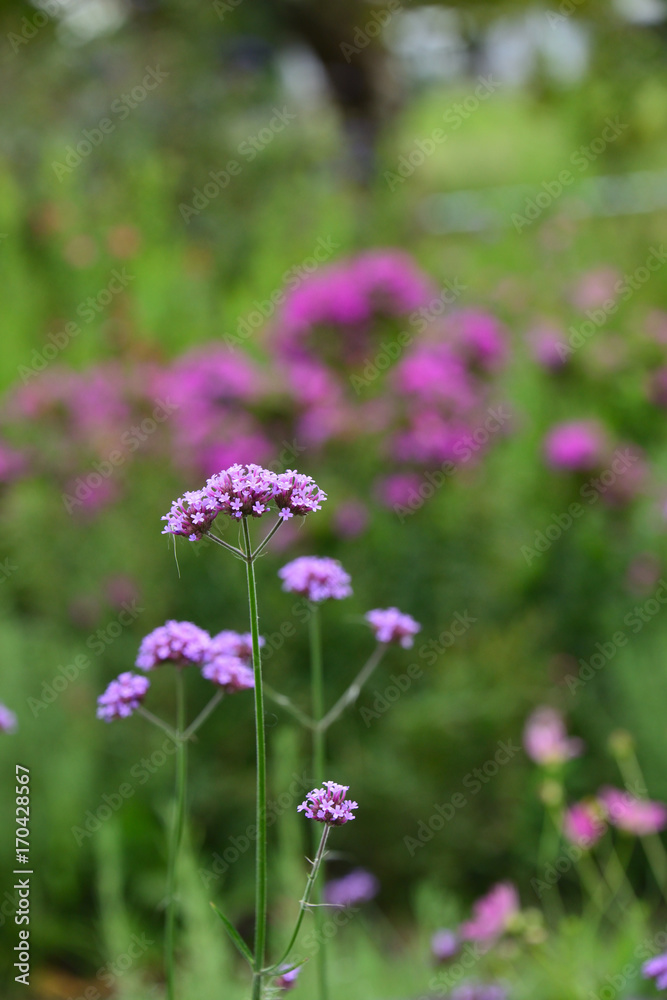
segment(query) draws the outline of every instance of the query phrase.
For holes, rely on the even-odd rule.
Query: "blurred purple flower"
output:
[[[472,919],[462,924],[459,929],[459,934],[462,939],[483,942],[492,942],[503,934],[509,927],[513,919],[519,912],[519,900],[517,891],[514,885],[508,881],[496,885],[483,897],[476,901],[473,907],[473,914]]]
[[[458,935],[455,931],[448,929],[440,929],[433,934],[431,941],[431,951],[436,961],[443,962],[448,960],[456,955],[460,948],[460,943]]]
[[[469,982],[456,987],[449,995],[450,1000],[507,1000],[508,995],[504,987],[497,983],[481,983]]]
[[[588,850],[603,836],[607,828],[606,824],[602,818],[599,807],[595,801],[584,800],[567,808],[563,817],[563,833],[570,842],[583,849]]]
[[[361,868],[357,868],[340,878],[326,882],[323,893],[323,898],[326,903],[341,907],[349,907],[369,901],[378,894],[380,886],[378,879],[371,873]]]
[[[375,609],[365,613],[365,618],[369,623],[379,643],[398,643],[404,648],[412,648],[414,641],[414,637],[421,629],[421,625],[410,616],[401,612],[395,606],[385,609]]]
[[[207,658],[213,655],[233,656],[239,658],[248,666],[252,661],[252,638],[251,633],[239,633],[229,630],[224,630],[212,637]],[[264,637],[259,637],[260,648],[265,645]]]
[[[604,266],[586,272],[580,277],[571,294],[571,302],[578,308],[582,310],[590,309],[601,306],[606,302],[614,300],[616,296],[616,284],[621,280],[622,276],[614,267]]]
[[[349,500],[339,504],[334,514],[334,523],[339,535],[344,538],[354,538],[362,534],[368,525],[369,515],[367,508],[361,501]]]
[[[650,959],[642,965],[642,975],[646,978],[656,978],[656,989],[667,989],[667,952]]]
[[[644,836],[656,833],[664,829],[667,824],[667,807],[662,803],[645,799],[640,799],[625,791],[611,787],[605,787],[597,794],[606,812],[610,823],[622,831],[638,836]]]
[[[124,672],[115,680],[111,682],[106,690],[98,699],[97,717],[107,722],[117,719],[129,717],[141,703],[147,692],[151,682],[145,677],[128,672]]]
[[[388,507],[405,506],[414,498],[420,503],[419,490],[424,480],[415,473],[396,473],[377,481],[376,489],[379,500]]]
[[[548,433],[544,441],[545,454],[548,464],[558,470],[585,471],[592,470],[599,466],[604,457],[606,449],[606,439],[604,433],[598,424],[590,421],[574,421],[556,425]]]
[[[280,568],[278,575],[283,581],[283,590],[306,596],[310,601],[319,602],[329,599],[344,599],[352,594],[349,575],[338,561],[327,557],[302,556]]]
[[[450,314],[446,322],[446,328],[452,331],[454,344],[468,363],[484,371],[494,371],[501,367],[506,359],[508,351],[505,333],[499,321],[490,313],[481,310],[463,309]]]
[[[559,370],[567,365],[569,348],[563,340],[563,334],[556,328],[545,324],[530,331],[527,338],[533,358],[540,365],[546,369],[553,371]]]
[[[548,706],[543,706],[536,709],[529,717],[524,728],[523,739],[525,751],[531,759],[541,765],[557,765],[580,755],[585,745],[580,739],[567,736],[564,720],[558,711]]]
[[[18,723],[17,716],[7,707],[4,704],[0,703],[0,732],[11,733],[15,732],[18,727]]]
[[[323,787],[314,789],[308,793],[305,800],[297,807],[297,811],[303,811],[307,818],[331,825],[338,826],[355,819],[353,813],[358,807],[358,803],[346,799],[346,794],[350,787],[330,781],[325,781]]]
[[[254,687],[254,675],[252,670],[238,657],[230,655],[219,654],[211,656],[210,651],[208,657],[202,668],[202,674],[205,679],[209,680],[225,690],[226,693],[232,693]]]
[[[146,671],[153,669],[164,663],[170,662],[179,667],[202,664],[210,651],[211,638],[209,634],[192,623],[169,620],[163,625],[155,629],[142,640],[135,665]]]
[[[296,981],[301,971],[302,967],[290,968],[289,965],[284,965],[278,969],[281,974],[274,979],[274,986],[286,991],[296,987]]]

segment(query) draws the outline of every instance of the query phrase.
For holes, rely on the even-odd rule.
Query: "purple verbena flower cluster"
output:
[[[237,520],[246,517],[259,518],[275,507],[280,518],[287,520],[295,515],[304,515],[320,509],[321,503],[327,499],[326,495],[309,476],[302,475],[293,470],[282,473],[276,473],[255,464],[243,465],[235,464],[209,478],[203,489],[188,492],[173,502],[170,512],[161,518],[168,523],[162,532],[185,536],[192,540],[200,539],[207,533],[218,514],[225,514]]]
[[[329,599],[344,599],[352,594],[351,579],[339,561],[326,557],[302,556],[285,565],[278,574],[283,581],[283,590],[306,596],[310,601],[319,602]]]
[[[150,681],[146,677],[128,672],[124,672],[115,680],[110,683],[106,690],[98,699],[97,717],[107,722],[130,716],[140,705],[150,686]]]
[[[136,662],[136,666],[147,671],[169,661],[179,668],[190,665],[202,665],[210,649],[211,639],[210,634],[192,623],[169,620],[164,625],[155,629],[142,640]]]
[[[350,787],[331,781],[326,781],[322,788],[316,788],[308,793],[305,800],[297,807],[297,811],[303,811],[307,818],[333,826],[339,826],[354,819],[353,810],[358,809],[358,803],[346,799],[346,794]]]
[[[403,613],[394,607],[384,609],[375,609],[366,613],[365,617],[373,630],[377,641],[381,643],[398,643],[404,648],[411,648],[414,642],[414,636],[420,631],[421,627],[411,616]]]

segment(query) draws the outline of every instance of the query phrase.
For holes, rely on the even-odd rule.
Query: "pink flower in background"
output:
[[[527,339],[532,356],[536,362],[547,370],[558,371],[567,365],[570,348],[565,341],[563,333],[556,326],[542,325],[528,332]]]
[[[458,935],[455,931],[448,929],[440,929],[433,934],[431,941],[431,951],[434,958],[439,962],[443,962],[448,960],[456,955],[460,948],[460,941]]]
[[[556,425],[548,432],[544,444],[545,454],[548,464],[558,470],[589,471],[599,467],[607,450],[606,437],[601,427],[593,421],[574,421]]]
[[[586,800],[572,805],[566,809],[563,819],[563,831],[568,840],[583,849],[590,849],[604,834],[607,828],[606,824],[602,818],[598,804],[594,801]]]
[[[419,489],[423,481],[422,477],[414,473],[395,473],[377,481],[376,490],[379,499],[386,507],[406,506],[410,500],[419,499]]]
[[[492,314],[480,310],[466,309],[453,312],[445,322],[445,328],[450,331],[457,350],[470,365],[489,372],[498,370],[506,360],[508,351],[505,331],[500,323]]]
[[[478,399],[477,387],[463,359],[457,356],[452,346],[447,343],[429,344],[417,346],[396,366],[394,380],[398,391],[417,400],[421,409],[426,403],[436,404],[451,414],[466,412],[473,408]]]
[[[106,690],[98,699],[97,717],[107,722],[117,719],[129,717],[139,706],[143,700],[150,686],[150,681],[145,677],[128,672],[124,672],[115,680],[111,682]]]
[[[340,878],[328,881],[323,889],[323,898],[326,903],[340,907],[350,907],[372,900],[379,892],[380,884],[377,878],[371,873],[361,868],[357,868]]]
[[[642,965],[642,974],[644,978],[656,978],[655,987],[661,990],[667,989],[667,952],[650,959]]]
[[[254,687],[254,673],[243,660],[236,656],[220,654],[212,654],[210,650],[202,667],[202,674],[205,679],[209,680],[224,689],[226,693],[232,693]]]
[[[599,799],[606,811],[610,823],[619,829],[634,835],[643,836],[659,832],[667,825],[667,807],[662,803],[645,799],[638,798],[625,791],[611,787],[604,787],[599,793]]]
[[[502,935],[509,927],[520,910],[519,897],[515,886],[509,882],[504,882],[496,885],[483,897],[473,905],[473,914],[472,919],[460,925],[459,932],[461,939],[482,942],[492,942]]]
[[[663,409],[667,409],[667,367],[661,367],[651,374],[648,389],[648,396],[651,402],[655,405]]]
[[[303,556],[287,564],[279,570],[278,576],[283,580],[283,590],[299,594],[314,602],[319,602],[330,599],[340,600],[352,595],[351,579],[339,561],[326,557]]]
[[[0,483],[8,483],[20,477],[27,469],[28,462],[25,454],[12,448],[4,443],[0,441]]]
[[[206,659],[210,648],[211,638],[208,632],[187,621],[168,620],[164,625],[155,629],[142,640],[136,662],[136,666],[147,671],[151,670],[165,663],[171,663],[178,667],[193,665],[201,665]]]
[[[616,285],[622,277],[619,271],[612,267],[603,266],[583,274],[578,280],[571,294],[571,301],[576,308],[584,310],[602,306],[607,302],[615,300],[617,294]]]
[[[369,522],[369,512],[367,506],[360,501],[350,500],[339,503],[333,518],[335,527],[339,535],[344,538],[355,538],[364,532]]]
[[[411,648],[414,643],[414,637],[421,629],[421,625],[410,616],[401,612],[395,606],[385,609],[375,609],[365,613],[365,618],[369,623],[375,635],[376,640],[381,643],[394,643],[399,644],[404,648]]]
[[[11,733],[15,732],[18,727],[18,723],[17,716],[6,706],[0,703],[0,732]]]
[[[274,986],[285,991],[293,989],[296,985],[297,979],[302,969],[302,965],[295,968],[290,968],[288,964],[279,968],[279,974],[274,980]]]
[[[531,759],[541,765],[556,765],[578,756],[582,753],[584,745],[581,739],[568,737],[563,718],[558,711],[550,707],[544,706],[536,709],[527,720],[523,735],[524,748]]]

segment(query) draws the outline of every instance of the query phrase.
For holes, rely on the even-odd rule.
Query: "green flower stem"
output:
[[[177,709],[176,735],[177,748],[175,800],[169,850],[167,880],[167,905],[165,939],[165,960],[167,995],[167,1000],[175,1000],[175,949],[176,887],[179,855],[183,832],[185,812],[187,769],[187,742],[184,738],[186,709],[185,702],[185,685],[182,670],[176,670],[176,687]]]
[[[248,590],[253,659],[255,711],[257,775],[256,800],[256,824],[257,830],[256,853],[254,968],[252,987],[252,1000],[261,1000],[264,959],[266,946],[267,904],[267,861],[266,742],[259,634],[259,628],[254,564],[247,518],[243,517],[242,522],[245,560]]]
[[[268,697],[287,711],[305,727],[311,729],[317,729],[317,723],[303,712],[286,696],[276,691],[264,682],[264,692]]]
[[[218,690],[213,696],[195,719],[183,733],[183,739],[188,740],[195,734],[224,697],[224,691]]]
[[[257,549],[251,555],[252,560],[254,560],[259,556],[280,527],[283,522],[283,518],[279,518],[259,545]]]
[[[352,683],[341,697],[324,717],[317,724],[319,729],[326,731],[338,718],[346,708],[357,700],[363,686],[378,666],[387,648],[387,644],[382,643],[377,646],[360,672]]]
[[[145,719],[158,727],[162,730],[175,742],[179,739],[178,734],[174,729],[161,719],[156,716],[142,705],[139,705],[136,710],[138,714],[142,715]]]
[[[327,840],[331,828],[329,824],[324,824],[321,840],[314,860],[311,867],[303,897],[300,903],[300,909],[295,928],[288,944],[281,958],[264,972],[273,972],[285,963],[298,937],[304,915],[308,907],[309,899],[325,854]]]
[[[638,838],[640,839],[651,869],[663,899],[667,900],[667,855],[661,839],[658,834],[649,834]],[[633,750],[624,755],[617,755],[617,762],[626,785],[628,789],[635,788],[639,798],[645,797],[647,788],[642,770],[637,757]]]
[[[324,690],[323,677],[321,627],[319,607],[315,604],[309,622],[311,669],[312,714],[316,724],[313,733],[313,753],[312,766],[314,787],[321,787],[324,780],[326,753],[326,730],[321,724],[324,714]],[[320,944],[316,959],[319,1000],[327,1000],[328,994],[326,946],[321,932],[323,920],[322,904],[322,886],[318,883],[315,887],[315,927],[317,938]]]
[[[545,806],[544,821],[538,849],[538,863],[541,871],[545,869],[546,865],[557,856],[561,840],[560,833],[561,828],[560,811],[556,808]],[[555,925],[564,915],[564,908],[557,881],[544,896],[544,909]]]
[[[221,539],[216,535],[209,531],[205,531],[205,535],[217,544],[231,552],[239,558],[244,559],[246,558],[245,553],[240,549],[228,543]]]

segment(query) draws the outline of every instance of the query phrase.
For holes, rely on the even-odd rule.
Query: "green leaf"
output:
[[[242,956],[247,960],[251,967],[254,967],[254,959],[250,950],[233,925],[219,909],[218,909],[212,901],[210,904],[222,922],[230,938]]]

